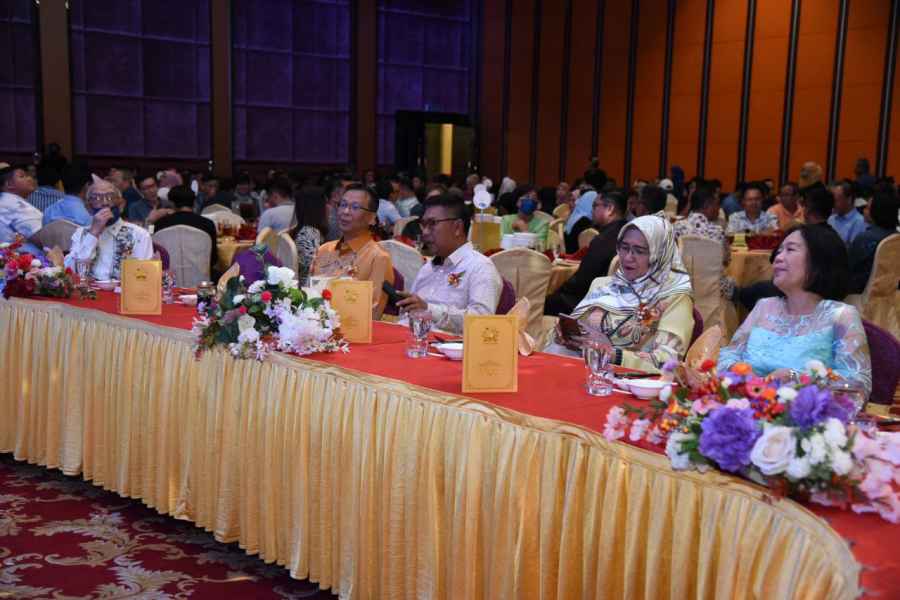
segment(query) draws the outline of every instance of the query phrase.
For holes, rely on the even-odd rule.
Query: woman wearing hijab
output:
[[[579,249],[578,237],[585,230],[593,227],[593,216],[594,202],[597,197],[597,192],[593,191],[589,191],[581,195],[576,202],[573,210],[567,219],[564,229],[564,238],[566,254],[575,254]]]
[[[601,332],[609,338],[614,354],[612,362],[626,367],[657,373],[667,360],[682,360],[689,346],[694,323],[690,280],[688,274],[678,267],[675,239],[669,222],[650,215],[634,219],[620,231],[617,244],[617,252],[620,262],[614,276],[596,279],[594,287],[571,314],[587,329]]]

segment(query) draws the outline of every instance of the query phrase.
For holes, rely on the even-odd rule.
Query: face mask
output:
[[[120,219],[121,213],[119,207],[115,206],[109,206],[112,213],[112,218],[107,221],[106,225],[107,227],[112,225]],[[101,207],[94,210],[92,214],[95,214],[101,210],[106,207]]]
[[[536,201],[530,198],[526,198],[521,201],[520,209],[519,209],[522,214],[529,215],[533,214],[537,210],[537,205]]]

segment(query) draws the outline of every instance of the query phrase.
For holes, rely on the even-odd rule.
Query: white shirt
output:
[[[263,212],[259,220],[258,229],[261,230],[266,227],[270,227],[273,231],[278,232],[291,228],[294,218],[295,208],[293,204],[284,204],[270,208]]]
[[[410,291],[427,302],[436,327],[455,333],[462,333],[465,314],[488,315],[495,313],[502,290],[502,279],[492,261],[474,249],[471,243],[467,242],[444,260],[442,264],[435,266],[433,260],[426,263],[419,271]]]
[[[0,243],[9,243],[13,242],[17,233],[28,238],[41,229],[43,216],[39,210],[15,194],[4,192],[0,194]]]
[[[412,196],[407,198],[401,199],[397,201],[397,208],[402,218],[410,217],[410,210],[420,203],[415,196]]]
[[[73,233],[70,253],[65,257],[65,266],[74,269],[77,260],[94,259],[92,276],[99,280],[119,279],[121,261],[125,258],[133,258],[146,260],[152,258],[153,250],[150,234],[139,226],[126,222],[120,218],[116,223],[105,228],[98,238],[91,234],[89,228],[79,228]],[[117,244],[120,250],[117,255]]]

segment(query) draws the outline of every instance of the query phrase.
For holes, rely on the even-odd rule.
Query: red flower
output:
[[[322,293],[322,298],[327,301],[330,301],[332,297],[332,293],[329,289],[325,289]]]
[[[26,271],[29,269],[34,258],[31,254],[26,253],[26,254],[21,255],[16,259],[16,263],[19,269]]]
[[[260,296],[262,301],[267,303],[271,301],[272,297],[272,295],[270,291],[263,291]]]
[[[245,306],[241,305],[238,309],[239,313],[242,314],[242,315],[247,313],[247,309]]]
[[[785,409],[785,405],[781,403],[776,403],[769,408],[769,414],[773,416],[773,417],[784,413]]]
[[[701,363],[700,368],[700,372],[707,372],[713,369],[716,365],[716,361],[710,359],[706,359]]]
[[[68,275],[73,275],[73,273],[72,269],[67,267],[65,270],[65,273]]]

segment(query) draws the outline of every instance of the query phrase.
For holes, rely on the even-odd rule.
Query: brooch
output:
[[[636,317],[644,328],[649,328],[655,323],[660,320],[662,312],[658,306],[649,306],[645,304],[640,304],[636,311]]]
[[[458,287],[463,276],[466,271],[462,271],[458,273],[450,273],[448,276],[448,284],[452,287]]]

